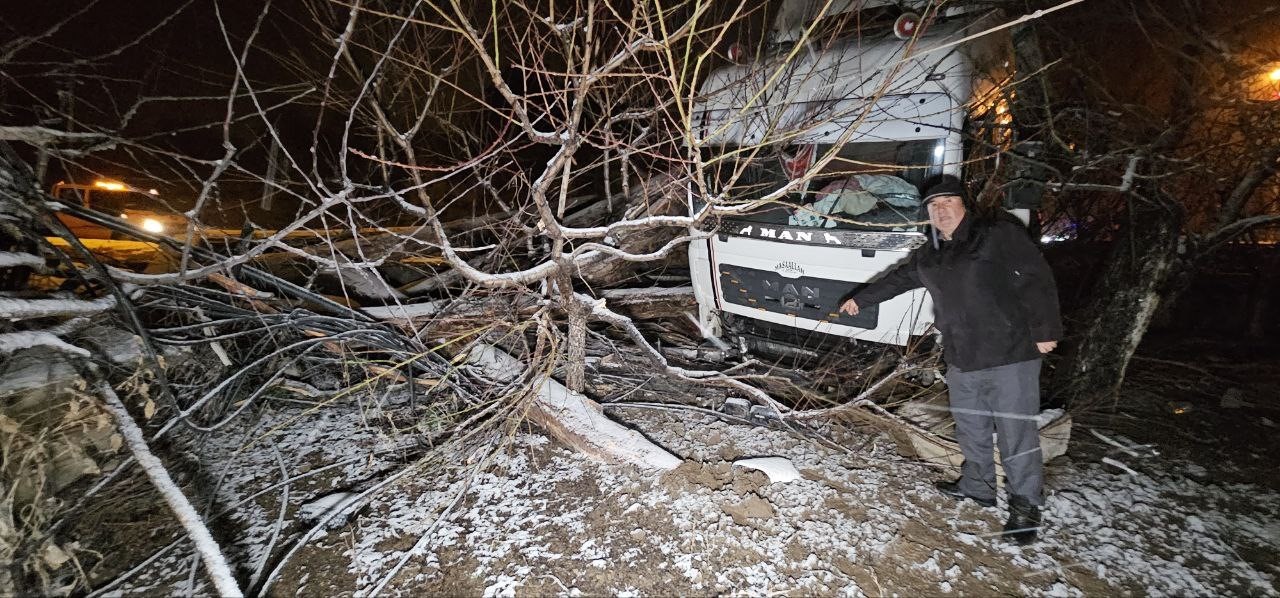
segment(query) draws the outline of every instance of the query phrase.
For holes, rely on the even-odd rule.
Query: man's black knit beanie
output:
[[[929,177],[919,187],[922,208],[927,205],[930,200],[939,196],[950,195],[958,196],[968,203],[963,183],[956,176],[947,174],[940,174]]]

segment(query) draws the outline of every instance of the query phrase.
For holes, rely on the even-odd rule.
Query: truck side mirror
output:
[[[1044,188],[1044,183],[1039,181],[1019,179],[1009,183],[1004,201],[1006,209],[1039,209],[1042,203]]]
[[[1012,158],[1010,182],[1007,184],[1004,202],[1005,209],[1039,209],[1042,202],[1045,185],[1049,175],[1049,170],[1042,161],[1047,157],[1043,142],[1035,141],[1020,142],[1013,151],[1008,154]]]

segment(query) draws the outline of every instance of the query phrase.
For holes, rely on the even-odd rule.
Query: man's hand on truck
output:
[[[852,316],[858,315],[860,309],[857,303],[851,297],[841,305],[839,311],[846,313]]]

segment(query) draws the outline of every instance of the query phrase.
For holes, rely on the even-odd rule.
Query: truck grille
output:
[[[875,329],[878,323],[878,306],[863,307],[857,317],[838,312],[840,300],[853,289],[859,289],[865,284],[803,276],[796,278],[789,278],[773,272],[732,265],[721,264],[719,268],[720,274],[720,286],[724,301],[775,313],[867,329]]]

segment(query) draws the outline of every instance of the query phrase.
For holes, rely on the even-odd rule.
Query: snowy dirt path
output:
[[[854,432],[848,446],[875,439],[852,457],[773,430],[727,424],[708,417],[626,409],[627,422],[687,461],[663,477],[629,468],[601,466],[536,434],[521,434],[470,482],[455,474],[420,475],[378,497],[353,520],[315,540],[293,560],[272,595],[368,595],[412,546],[423,546],[390,581],[382,595],[462,594],[471,595],[648,595],[797,592],[844,595],[1020,594],[1066,596],[1130,593],[1140,595],[1277,594],[1276,546],[1280,543],[1280,495],[1252,485],[1209,483],[1191,466],[1130,474],[1086,460],[1057,462],[1050,467],[1045,529],[1041,543],[1021,549],[994,539],[1004,510],[945,500],[932,489],[932,481],[946,473],[896,456],[889,439]],[[275,502],[266,500],[255,514],[239,519],[238,548],[243,572],[257,560],[276,520]],[[769,484],[765,473],[729,465],[736,459],[769,456],[789,458],[802,475],[797,481]],[[342,456],[312,419],[309,433],[279,434],[279,446],[286,450],[300,442],[331,460]],[[132,589],[151,592],[170,585],[161,578],[188,574],[189,551],[157,566]],[[365,447],[387,443],[385,437],[354,432],[360,424],[334,415],[328,422]],[[226,458],[266,474],[275,457],[253,451],[232,451]],[[223,501],[253,489],[253,475],[224,480]],[[327,489],[301,485],[290,496],[291,510]],[[440,522],[437,515],[463,491],[462,501]],[[365,475],[370,462],[342,474]],[[343,475],[321,484],[340,488]],[[296,537],[301,531],[286,528],[281,537]]]

